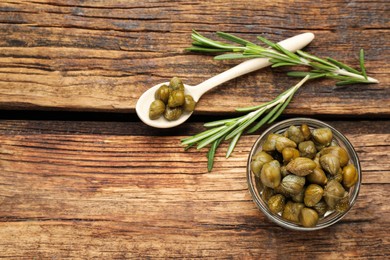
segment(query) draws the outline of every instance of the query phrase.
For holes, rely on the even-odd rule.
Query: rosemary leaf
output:
[[[203,45],[216,48],[224,49],[228,50],[236,48],[240,48],[238,46],[228,45],[228,44],[217,41],[212,40],[205,37],[198,33],[199,32],[194,31],[194,32],[192,35],[193,40],[202,44]]]
[[[230,139],[231,138],[237,134],[240,133],[246,128],[250,125],[256,120],[264,113],[265,109],[260,109],[248,120],[243,123],[237,128],[226,136],[225,139],[226,140]]]
[[[347,65],[332,58],[328,57],[327,56],[327,60],[334,64],[340,68],[345,69],[345,70],[355,74],[361,75],[361,72],[358,71]]]
[[[360,81],[355,80],[351,79],[353,80],[345,80],[336,82],[336,86],[339,86],[352,84],[363,83]]]
[[[208,166],[207,164],[208,170],[210,173],[212,169],[214,164],[214,159],[216,151],[216,150],[222,141],[223,139],[223,137],[220,138],[214,141],[210,148],[210,149],[207,154],[208,162]]]
[[[266,122],[269,123],[270,123],[270,120],[274,114],[276,114],[279,109],[283,104],[284,103],[280,103],[278,104],[269,112],[265,118],[267,118]]]
[[[206,146],[216,140],[222,136],[226,135],[227,134],[239,124],[239,121],[236,121],[235,123],[229,126],[223,126],[226,127],[213,135],[204,139],[198,143],[197,148],[198,149],[200,149]]]
[[[285,62],[278,62],[280,63],[275,63],[270,67],[275,68],[285,66],[293,66],[297,64]]]
[[[283,53],[292,59],[297,61],[299,62],[301,61],[299,57],[295,54],[293,52],[289,51],[281,46],[281,45],[276,43],[275,45],[279,51]]]
[[[222,38],[239,44],[242,45],[246,46],[248,44],[254,44],[246,40],[241,38],[228,33],[222,32],[217,32],[216,34]]]
[[[287,73],[288,76],[297,77],[304,77],[308,75],[310,75],[313,73],[307,72],[296,71],[292,71]]]
[[[268,123],[272,123],[273,121],[277,119],[287,106],[290,102],[292,98],[295,93],[294,91],[294,94],[293,94],[282,104],[278,110],[268,122]]]
[[[309,63],[311,67],[312,67],[319,70],[326,71],[331,71],[335,69],[332,67],[330,67],[321,63],[317,62],[310,61]]]
[[[248,112],[256,110],[262,107],[264,107],[268,105],[274,101],[270,101],[268,102],[267,102],[257,106],[248,107],[240,108],[236,108],[236,111],[239,112]]]
[[[326,73],[310,72],[309,72],[292,71],[287,73],[288,76],[297,77],[305,77],[305,76],[309,75],[310,79],[313,79],[327,76],[327,74]]]
[[[270,61],[268,62],[272,63],[276,63],[285,62],[285,61],[279,59],[273,58],[268,60]]]
[[[225,52],[225,50],[212,48],[200,47],[190,47],[185,49],[186,51],[201,52]]]
[[[265,56],[276,59],[280,59],[278,60],[283,61],[291,63],[297,64],[297,61],[295,60],[293,60],[287,56],[283,54],[278,53],[271,50],[266,50],[262,52],[262,55]]]
[[[368,81],[363,78],[365,77],[359,78],[353,78],[346,76],[329,73],[327,76],[331,78],[336,79],[340,81],[351,82],[348,84],[365,83],[369,83]],[[345,85],[344,83],[343,85]]]
[[[362,74],[366,80],[368,80],[364,64],[364,50],[362,49],[360,49],[359,57],[361,72],[362,70]]]
[[[243,117],[238,117],[236,118],[230,119],[226,119],[220,120],[209,122],[204,124],[205,127],[210,128],[208,127],[213,127],[227,124],[229,122],[233,122]]]
[[[310,54],[300,50],[297,50],[297,53],[301,56],[307,59],[315,61],[324,65],[331,68],[336,69],[340,69],[337,66],[325,60],[315,56],[311,55]]]
[[[183,149],[186,151],[192,147],[194,146],[194,144],[190,144],[188,145]]]
[[[191,137],[187,138],[183,140],[182,139],[182,144],[185,145],[187,145],[195,143],[201,140],[210,136],[211,136],[219,131],[220,131],[226,127],[227,126],[221,126],[221,127],[209,129]]]
[[[241,53],[227,53],[229,54],[225,54],[219,55],[214,57],[215,60],[228,60],[233,59],[248,58],[248,55],[245,55]],[[259,55],[250,55],[251,58],[261,57]]]
[[[277,50],[276,44],[271,41],[270,41],[265,38],[260,36],[256,37],[261,41],[269,46],[274,49]]]
[[[242,134],[242,132],[239,132],[239,133],[235,135],[233,139],[232,139],[230,143],[226,154],[226,158],[229,158],[235,147]]]
[[[271,115],[269,113],[268,115],[264,117],[254,126],[247,131],[247,134],[253,133],[254,132],[259,129],[259,128],[265,124]]]

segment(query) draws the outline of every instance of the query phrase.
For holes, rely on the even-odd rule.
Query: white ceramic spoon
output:
[[[192,86],[184,84],[185,88],[185,94],[191,95],[197,103],[202,95],[213,88],[225,82],[240,76],[271,65],[268,58],[256,58],[247,60],[226,71],[211,78],[195,86]],[[154,94],[159,87],[164,84],[169,84],[169,82],[165,82],[156,85],[143,93],[137,102],[136,107],[136,112],[139,118],[147,125],[158,128],[169,128],[177,126],[183,123],[190,117],[192,113],[183,113],[179,120],[169,121],[162,116],[158,119],[152,121],[149,117],[149,109],[150,105],[154,100]],[[305,33],[298,35],[279,42],[280,45],[290,51],[294,52],[308,45],[314,38],[314,34],[310,33]]]

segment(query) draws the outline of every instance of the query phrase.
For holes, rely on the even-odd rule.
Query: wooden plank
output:
[[[182,50],[191,44],[190,33],[194,28],[210,37],[212,32],[223,30],[253,40],[260,34],[276,41],[310,30],[316,34],[316,39],[306,50],[320,56],[331,56],[354,66],[358,66],[357,51],[363,47],[367,53],[366,62],[368,73],[380,80],[380,84],[337,87],[332,80],[319,80],[307,83],[297,94],[287,110],[287,114],[334,115],[390,116],[389,74],[390,68],[385,58],[390,53],[386,47],[389,40],[386,1],[356,1],[349,3],[341,1],[314,2],[290,1],[288,5],[280,1],[254,1],[248,9],[244,0],[227,4],[223,1],[184,3],[153,1],[54,1],[46,0],[26,1],[1,1],[0,6],[0,109],[11,109],[134,112],[135,103],[142,92],[157,83],[166,81],[173,76],[180,76],[187,84],[196,84],[235,65],[238,61],[221,62],[213,61],[211,57],[186,53]],[[197,108],[197,114],[231,114],[235,107],[249,106],[268,101],[295,83],[297,79],[288,79],[283,70],[266,69],[227,83],[203,97]]]
[[[357,202],[347,216],[336,225],[320,231],[307,233],[288,231],[273,224],[256,208],[247,189],[245,168],[248,153],[257,135],[243,136],[231,158],[225,159],[226,144],[217,152],[214,172],[207,173],[205,150],[184,151],[179,144],[179,139],[192,131],[182,128],[179,135],[156,135],[152,136],[136,135],[145,127],[138,123],[19,121],[7,120],[0,123],[0,256],[7,258],[25,257],[54,258],[97,258],[183,257],[194,258],[198,257],[219,258],[237,257],[278,259],[315,256],[320,259],[387,258],[390,254],[389,164],[390,144],[389,121],[375,122],[333,121],[333,125],[343,132],[350,132],[347,136],[355,147],[360,157],[364,176],[361,191]],[[201,124],[195,124],[194,129],[201,129]]]

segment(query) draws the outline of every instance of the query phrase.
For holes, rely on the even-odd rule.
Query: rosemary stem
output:
[[[360,75],[347,71],[344,69],[337,69],[339,70],[335,70],[334,73],[341,75],[347,76],[363,80],[367,80],[364,77],[365,76]],[[378,83],[380,82],[376,79],[371,77],[367,77],[367,79],[370,83]]]
[[[286,94],[281,97],[279,102],[277,103],[281,103],[285,102],[286,99],[290,97],[293,93],[305,83],[310,77],[308,74],[307,76],[306,76],[299,82],[287,92],[286,93]]]
[[[244,122],[249,119],[256,115],[260,110],[264,110],[268,109],[268,105],[267,107],[263,107],[254,111],[253,111],[249,113],[244,117],[237,121],[240,122],[238,123]]]
[[[285,94],[281,96],[276,100],[267,105],[249,113],[244,117],[242,117],[239,121],[239,123],[251,118],[261,111],[265,111],[281,103],[283,103],[292,95],[296,92],[298,88],[299,88],[310,78],[309,75],[307,75],[298,83],[293,87],[288,90]]]

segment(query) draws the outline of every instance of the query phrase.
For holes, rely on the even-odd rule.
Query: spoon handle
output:
[[[198,101],[203,94],[215,87],[223,83],[232,79],[243,75],[271,65],[268,58],[253,58],[245,61],[226,71],[215,76],[195,86],[191,92],[193,97],[195,101]],[[314,38],[314,34],[310,33],[303,33],[279,42],[280,45],[290,51],[294,52],[304,47],[310,43]]]

